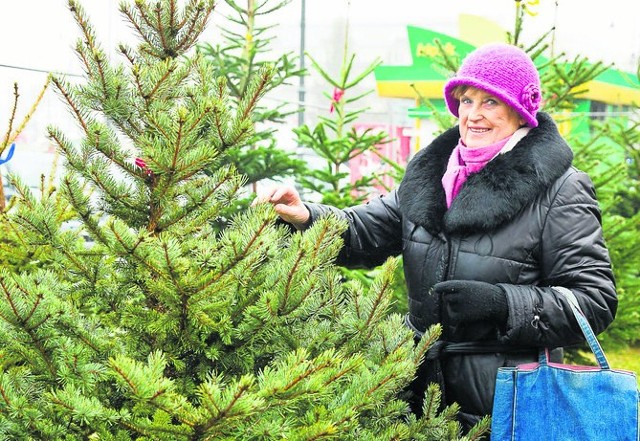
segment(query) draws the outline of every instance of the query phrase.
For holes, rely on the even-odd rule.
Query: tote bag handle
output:
[[[583,333],[590,348],[594,354],[598,365],[603,369],[610,369],[609,363],[600,344],[595,335],[579,305],[577,298],[573,292],[564,287],[554,286],[553,289],[565,297],[570,305],[573,313]]]

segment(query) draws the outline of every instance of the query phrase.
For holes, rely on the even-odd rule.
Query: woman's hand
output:
[[[298,229],[304,228],[308,222],[310,217],[309,211],[302,201],[298,192],[293,186],[285,185],[271,187],[263,192],[259,192],[252,205],[260,203],[271,203],[275,210],[282,220],[293,225]]]
[[[458,280],[450,280],[437,283],[433,288],[435,293],[441,297],[443,304],[443,321],[455,326],[464,323],[469,323],[479,321],[487,321],[504,327],[508,319],[509,309],[506,294],[502,288],[492,284],[478,281]]]

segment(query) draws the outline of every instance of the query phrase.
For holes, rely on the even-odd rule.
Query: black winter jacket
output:
[[[415,155],[407,167],[405,176],[397,190],[363,205],[341,210],[318,204],[308,204],[312,220],[330,211],[348,219],[349,227],[344,236],[345,244],[337,263],[353,267],[371,267],[381,264],[390,256],[402,254],[408,293],[408,324],[419,332],[440,321],[440,299],[432,294],[432,286],[440,281],[459,279],[483,281],[499,285],[505,290],[509,307],[507,328],[499,329],[490,324],[444,329],[442,340],[450,342],[484,342],[504,349],[489,353],[451,354],[441,359],[446,402],[460,404],[463,422],[471,424],[491,412],[497,367],[536,361],[538,347],[554,348],[583,342],[583,337],[566,300],[550,287],[561,286],[572,289],[596,334],[602,331],[613,321],[618,303],[608,252],[603,239],[600,214],[593,185],[588,176],[571,166],[573,155],[549,115],[538,113],[539,126],[531,131],[510,151],[496,157],[479,172],[470,176],[448,210],[441,181],[449,158],[460,137],[458,126],[448,130]],[[423,385],[436,380],[433,369],[421,369]],[[523,352],[514,348],[532,348]]]

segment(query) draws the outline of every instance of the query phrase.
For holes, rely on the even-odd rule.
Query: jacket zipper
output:
[[[454,248],[453,243],[453,239],[440,232],[438,236],[442,240],[445,249],[441,257],[439,266],[438,271],[438,281],[450,280],[450,275],[452,256]]]

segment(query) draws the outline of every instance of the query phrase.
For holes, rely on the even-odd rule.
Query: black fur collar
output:
[[[573,152],[559,133],[556,125],[548,114],[538,113],[539,126],[531,131],[510,151],[495,158],[478,173],[470,176],[447,211],[445,197],[441,181],[450,155],[459,140],[459,130],[457,126],[448,130],[438,137],[426,148],[418,152],[408,165],[403,179],[398,190],[401,211],[410,221],[427,229],[430,233],[449,232],[480,232],[489,231],[511,219],[571,166]]]

